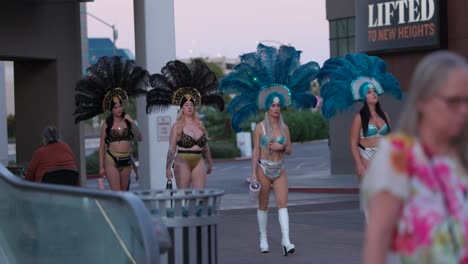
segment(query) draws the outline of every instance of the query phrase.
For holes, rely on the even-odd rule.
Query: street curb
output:
[[[358,194],[359,192],[359,188],[355,187],[289,187],[288,190],[290,192],[314,193],[320,193],[339,194]]]
[[[247,160],[251,160],[251,157],[237,157],[239,158],[234,158],[218,159],[214,159],[213,162],[214,163],[232,162],[243,161]]]
[[[96,179],[100,178],[99,175],[100,174],[91,174],[86,176],[88,180],[89,179]]]
[[[288,210],[290,214],[309,212],[332,211],[341,210],[356,209],[360,208],[360,200],[351,200],[349,201],[330,201],[315,203],[296,205],[288,205]],[[220,209],[218,212],[220,217],[228,216],[251,215],[255,215],[257,211],[257,208],[228,208],[226,209]],[[277,214],[277,210],[274,208],[272,208],[271,213],[273,214]]]
[[[213,160],[213,164],[214,163],[233,162],[249,160],[251,160],[251,157],[238,157],[240,158],[228,159],[221,159]],[[100,178],[98,174],[90,174],[86,176],[88,180],[89,179],[95,179]]]
[[[236,158],[216,159],[213,160],[213,163],[228,162],[233,162],[240,161],[251,160],[251,157],[238,157]],[[319,139],[317,140],[308,141],[300,142],[294,142],[291,144],[300,144],[313,143],[317,143],[326,142],[329,140],[327,139]]]

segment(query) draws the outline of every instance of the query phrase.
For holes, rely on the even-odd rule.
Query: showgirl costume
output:
[[[251,116],[256,114],[259,110],[265,111],[265,118],[261,123],[263,134],[260,139],[260,146],[265,157],[271,156],[268,147],[268,142],[277,142],[284,145],[291,143],[286,141],[285,125],[281,115],[279,122],[282,135],[276,139],[271,125],[268,110],[273,103],[279,103],[281,108],[292,107],[299,109],[310,109],[317,105],[317,97],[310,93],[312,80],[316,79],[319,69],[319,65],[313,61],[300,65],[300,52],[293,47],[283,45],[278,48],[264,45],[260,43],[257,47],[257,51],[239,56],[241,61],[227,77],[221,80],[220,88],[222,92],[236,95],[228,105],[227,109],[232,115],[232,127],[237,132],[241,130],[240,124]],[[278,215],[282,233],[282,238],[281,242],[284,256],[295,251],[295,246],[289,241],[289,218],[287,208],[279,208]],[[280,176],[284,168],[284,160],[263,159],[260,157],[258,164],[262,169],[265,175],[272,180]],[[260,251],[265,254],[269,251],[266,229],[268,212],[257,209],[257,217],[260,234]]]
[[[211,106],[221,111],[224,111],[224,100],[221,96],[217,94],[218,88],[218,81],[215,75],[202,60],[195,59],[189,65],[177,60],[168,62],[161,70],[161,74],[157,73],[150,76],[150,83],[152,88],[147,95],[147,105],[146,109],[148,113],[165,109],[172,105],[183,107],[185,102],[190,101],[194,104],[194,107],[198,110],[202,105]],[[205,146],[208,140],[207,135],[203,134],[200,138],[196,140],[190,136],[184,133],[182,128],[181,134],[177,138],[177,146],[187,149],[197,145],[201,148]],[[192,171],[202,159],[202,151],[186,150],[177,150],[177,155],[185,161]]]
[[[334,117],[337,112],[341,112],[351,108],[355,102],[361,101],[365,103],[366,94],[371,87],[379,97],[385,92],[388,92],[396,98],[401,99],[402,95],[398,81],[391,74],[387,73],[387,65],[383,60],[375,56],[370,56],[360,53],[356,54],[348,54],[342,58],[330,58],[324,64],[318,76],[318,81],[320,85],[320,94],[323,99],[322,113],[326,119],[330,119]],[[382,136],[386,135],[391,130],[386,122],[379,130],[375,125],[362,124],[360,135],[361,138],[366,138]],[[358,149],[361,156],[368,160],[372,157],[377,148],[366,148],[359,144]]]
[[[76,93],[75,98],[76,109],[74,113],[75,117],[75,123],[92,118],[107,111],[112,111],[112,106],[132,96],[146,95],[147,91],[149,74],[145,69],[136,65],[133,61],[125,60],[118,56],[108,57],[100,57],[96,64],[90,66],[87,70],[87,74],[78,82],[75,89]],[[113,142],[132,140],[137,135],[141,135],[136,125],[125,119],[126,127],[119,131],[112,128],[113,122],[113,118],[107,118],[106,140],[106,157],[114,162],[117,168],[127,167],[131,165],[131,152],[117,152],[109,150],[109,144]]]
[[[251,116],[256,114],[258,110],[267,111],[274,101],[278,101],[283,109],[288,106],[300,109],[310,109],[317,105],[317,97],[310,93],[311,83],[316,77],[319,71],[319,65],[313,61],[300,65],[300,52],[293,47],[283,45],[278,48],[264,45],[260,43],[256,52],[248,53],[240,56],[241,61],[227,77],[221,80],[220,89],[223,93],[232,93],[236,95],[227,107],[228,112],[232,113],[232,127],[237,132],[241,130],[240,124]],[[263,134],[260,140],[260,147],[268,154],[268,142],[276,142],[285,145],[284,121],[280,115],[281,130],[283,135],[277,138],[274,137],[267,113],[265,113],[265,118],[261,125],[263,130]],[[260,159],[259,164],[266,176],[272,179],[278,177],[284,168],[284,160],[268,160]]]

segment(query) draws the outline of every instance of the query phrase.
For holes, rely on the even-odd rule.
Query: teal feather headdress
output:
[[[256,52],[248,53],[240,56],[241,61],[228,76],[222,79],[220,83],[220,91],[224,93],[232,93],[236,95],[227,107],[228,112],[233,113],[232,122],[232,127],[237,132],[241,130],[239,125],[249,117],[255,114],[259,109],[263,110],[267,110],[273,102],[274,98],[278,98],[282,108],[289,106],[299,109],[307,109],[315,107],[317,103],[317,97],[310,93],[311,83],[316,78],[320,68],[318,63],[312,61],[306,64],[300,65],[300,52],[293,47],[283,45],[278,48],[263,45],[262,43],[258,44]]]
[[[380,97],[384,92],[388,92],[396,98],[401,100],[402,96],[399,83],[395,77],[387,72],[387,65],[383,60],[375,56],[369,56],[365,54],[359,53],[357,54],[348,54],[343,58],[332,58],[327,60],[324,64],[318,76],[318,81],[320,85],[320,94],[323,100],[322,110],[323,116],[327,119],[332,118],[337,112],[341,112],[348,109],[357,101],[365,101],[366,94],[369,88],[373,88]]]

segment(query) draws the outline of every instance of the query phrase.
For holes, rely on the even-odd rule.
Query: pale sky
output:
[[[304,63],[313,60],[321,65],[329,56],[329,42],[328,23],[325,17],[325,0],[182,0],[174,0],[175,10],[176,57],[180,59],[194,57],[209,57],[224,56],[228,58],[236,58],[241,54],[254,51],[259,40],[273,40],[263,44],[278,46],[277,42],[284,44],[289,44],[302,51],[301,62]],[[95,0],[87,4],[87,11],[100,18],[110,24],[115,24],[119,34],[116,44],[118,48],[128,48],[134,53],[134,43],[133,0]],[[112,30],[88,15],[88,37],[105,37],[112,38]]]

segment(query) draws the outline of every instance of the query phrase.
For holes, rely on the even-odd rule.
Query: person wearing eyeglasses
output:
[[[418,64],[413,75],[409,91],[399,124],[392,134],[379,141],[379,150],[371,160],[362,184],[361,193],[362,206],[367,209],[368,214],[363,255],[364,264],[393,263],[468,263],[468,87],[468,65],[466,59],[459,55],[448,51],[438,51],[427,56]]]

